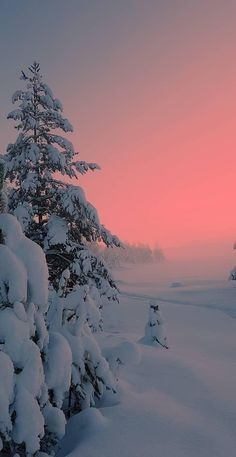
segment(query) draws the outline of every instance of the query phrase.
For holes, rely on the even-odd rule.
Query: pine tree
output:
[[[117,300],[117,288],[103,260],[90,252],[89,243],[93,241],[102,241],[108,246],[119,246],[119,240],[101,225],[95,208],[87,201],[82,188],[67,182],[71,179],[78,179],[78,175],[99,168],[96,164],[76,160],[77,155],[71,142],[59,134],[60,130],[66,133],[73,130],[68,120],[62,116],[62,105],[42,79],[39,64],[35,62],[29,69],[28,75],[23,71],[21,78],[26,85],[26,90],[15,91],[12,101],[18,104],[18,108],[11,112],[7,117],[16,121],[16,128],[19,132],[16,142],[8,146],[5,158],[7,166],[7,177],[11,184],[9,191],[9,208],[21,223],[27,236],[42,246],[47,258],[51,291],[48,318],[48,325],[51,331],[64,335],[69,343],[72,353],[72,380],[69,397],[65,406],[69,415],[73,411],[94,403],[94,397],[102,395],[104,388],[115,389],[114,382],[108,366],[91,333],[91,328],[96,331],[100,325],[101,320],[99,307],[107,300]],[[52,392],[52,401],[57,402],[55,388]]]
[[[20,132],[16,142],[8,146],[6,158],[7,162],[7,176],[13,185],[9,197],[9,209],[15,214],[22,224],[26,235],[41,245],[45,250],[48,262],[51,282],[54,288],[58,290],[61,274],[69,266],[71,270],[70,284],[86,284],[95,286],[98,290],[102,300],[118,298],[116,286],[104,262],[99,258],[91,253],[86,242],[103,241],[107,246],[120,245],[118,239],[110,234],[100,223],[96,210],[86,199],[82,188],[60,180],[60,176],[77,179],[79,175],[99,168],[97,164],[76,160],[77,155],[71,142],[57,133],[61,130],[65,132],[72,132],[72,127],[68,120],[62,117],[62,106],[59,100],[54,98],[53,94],[49,87],[43,82],[38,63],[34,63],[30,68],[28,77],[23,71],[21,78],[26,84],[26,91],[16,91],[12,99],[13,103],[18,103],[19,107],[9,114],[8,118],[17,121],[16,129]]]

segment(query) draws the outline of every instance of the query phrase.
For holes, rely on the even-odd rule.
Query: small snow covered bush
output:
[[[236,266],[232,269],[234,270],[231,270],[230,274],[230,278],[228,279],[235,280],[236,280]],[[236,243],[235,241],[233,248],[236,249]]]
[[[148,321],[145,327],[145,336],[142,338],[142,342],[161,346],[162,347],[168,349],[168,345],[167,338],[165,331],[164,323],[160,309],[156,299],[151,299],[149,303],[149,316]]]
[[[236,267],[232,270],[231,270],[229,279],[234,280],[236,280]]]

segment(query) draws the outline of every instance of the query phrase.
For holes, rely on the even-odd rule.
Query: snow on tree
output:
[[[1,158],[0,161],[0,213],[4,213],[6,211],[7,205],[7,199],[6,194],[4,191],[4,186],[5,168],[5,164],[3,160]]]
[[[51,403],[45,376],[45,362],[50,352],[48,345],[49,336],[45,323],[45,315],[48,304],[48,271],[44,254],[41,248],[23,234],[20,224],[14,216],[1,212],[0,217],[0,231],[1,235],[0,252],[0,390],[0,454],[8,456],[17,454],[23,457],[35,456],[38,450],[49,452],[56,443],[64,434],[66,421],[63,412]],[[58,376],[58,367],[63,370],[63,360],[58,357],[54,362],[54,377]],[[69,390],[69,382],[63,388]]]
[[[7,116],[16,122],[16,128],[19,133],[15,143],[8,145],[5,161],[7,166],[6,175],[11,184],[9,190],[9,209],[19,220],[27,236],[44,248],[49,269],[50,291],[50,306],[48,314],[48,324],[51,334],[49,343],[52,353],[57,353],[58,333],[65,338],[69,346],[62,349],[63,354],[71,351],[72,380],[68,397],[63,403],[63,393],[51,371],[52,357],[47,364],[46,375],[50,387],[51,401],[60,408],[62,404],[68,415],[72,412],[94,403],[95,397],[101,397],[104,389],[115,389],[114,379],[106,362],[90,330],[98,330],[101,325],[100,307],[107,301],[117,299],[117,287],[103,259],[92,253],[89,248],[89,243],[96,241],[103,242],[107,246],[120,246],[119,240],[100,224],[96,209],[87,201],[83,189],[67,181],[78,179],[78,175],[100,168],[95,164],[77,160],[77,155],[71,142],[63,136],[59,135],[60,131],[67,133],[73,130],[68,120],[62,116],[62,105],[54,96],[51,90],[43,81],[38,63],[34,63],[27,74],[23,72],[21,78],[26,85],[26,89],[15,92],[11,101],[19,106]],[[59,376],[63,385],[64,373]]]
[[[62,276],[61,286],[59,295],[54,289],[51,298],[51,304],[48,317],[49,326],[51,333],[55,332],[63,335],[69,344],[72,355],[72,374],[69,394],[64,400],[63,406],[67,416],[79,411],[87,407],[95,405],[95,398],[101,398],[105,390],[110,390],[115,392],[116,388],[114,377],[111,371],[108,363],[103,356],[91,330],[87,317],[88,313],[88,304],[87,285],[83,286],[76,285],[69,293],[66,284],[70,279],[69,270],[66,270]],[[57,403],[58,397],[55,387],[53,400],[60,406],[61,402]],[[49,372],[51,368],[51,363],[49,360],[48,366]],[[56,342],[53,349],[57,350]]]
[[[16,128],[19,132],[16,142],[8,145],[7,152],[5,159],[7,163],[7,177],[12,184],[9,193],[9,209],[18,219],[21,223],[27,236],[41,245],[46,253],[49,268],[50,280],[54,288],[58,291],[61,275],[65,269],[70,269],[70,288],[77,284],[89,286],[88,290],[97,287],[101,298],[100,306],[108,300],[117,300],[117,289],[114,281],[103,260],[90,252],[88,244],[94,241],[103,241],[106,246],[120,246],[119,240],[101,225],[96,210],[86,199],[83,189],[68,182],[71,178],[78,179],[78,175],[99,168],[97,164],[77,160],[77,154],[74,150],[72,143],[64,137],[59,135],[60,130],[65,133],[73,131],[72,127],[68,120],[62,116],[62,106],[58,99],[54,98],[52,91],[43,81],[40,71],[39,64],[35,63],[29,69],[29,76],[22,72],[22,78],[26,85],[26,90],[19,90],[14,93],[12,101],[19,106],[7,116],[16,122]]]
[[[142,342],[152,344],[159,345],[164,348],[168,349],[168,344],[164,326],[164,323],[159,306],[156,299],[151,299],[149,303],[149,318],[147,323],[145,327],[145,335],[142,339]]]

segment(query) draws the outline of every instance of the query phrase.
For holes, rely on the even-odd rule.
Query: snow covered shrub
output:
[[[9,191],[9,209],[19,220],[27,236],[38,243],[45,251],[49,271],[50,291],[48,319],[48,327],[50,331],[49,348],[52,352],[48,356],[46,376],[50,389],[50,398],[55,406],[61,407],[62,403],[68,415],[72,412],[94,403],[94,396],[100,397],[105,389],[115,389],[113,378],[106,361],[102,356],[99,348],[91,332],[101,328],[101,309],[104,302],[117,299],[117,290],[116,285],[103,260],[90,251],[89,243],[100,240],[108,246],[119,246],[119,240],[101,225],[96,210],[86,199],[83,189],[72,184],[71,179],[78,179],[78,175],[99,168],[96,164],[77,160],[77,154],[69,140],[59,135],[60,131],[67,133],[73,130],[68,120],[62,116],[62,105],[54,96],[51,90],[43,81],[38,63],[34,63],[29,69],[27,76],[23,71],[21,79],[27,84],[25,90],[16,91],[12,100],[19,106],[7,116],[17,122],[16,128],[19,132],[16,142],[8,145],[6,156],[6,175],[11,184]],[[72,369],[72,380],[68,397],[64,399],[65,387],[68,383],[67,371],[62,370],[57,379],[50,373],[55,354],[66,354],[68,369]],[[59,339],[58,333],[67,340]],[[69,364],[69,352],[72,358]]]
[[[0,447],[1,455],[12,456],[16,453],[20,456],[33,456],[40,449],[48,452],[59,438],[63,436],[65,428],[65,419],[64,414],[52,405],[49,400],[44,368],[44,360],[48,351],[48,334],[45,323],[45,314],[48,304],[48,271],[45,256],[41,248],[36,244],[24,236],[20,224],[14,216],[2,213],[0,217],[0,230],[2,234],[2,242],[0,246],[0,383]],[[54,421],[48,421],[46,412],[48,408],[54,416]]]
[[[229,278],[231,280],[236,280],[236,267],[232,270],[231,270]]]
[[[234,270],[231,270],[229,279],[234,280],[236,280],[236,266],[232,269]],[[236,243],[235,241],[234,246],[233,248],[236,249]]]
[[[143,339],[142,337],[142,342],[154,344],[162,346],[164,348],[168,349],[167,337],[165,331],[164,324],[160,309],[156,299],[151,299],[149,303],[150,304],[149,309],[149,318],[147,323],[145,327],[145,335]]]
[[[232,272],[231,270],[231,278],[232,280],[236,280],[236,266],[233,270]]]

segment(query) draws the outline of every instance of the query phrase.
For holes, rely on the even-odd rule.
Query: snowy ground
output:
[[[138,364],[122,368],[117,395],[107,395],[99,410],[91,409],[78,414],[70,422],[58,457],[161,457],[234,457],[236,453],[236,397],[235,393],[236,365],[236,285],[227,281],[227,268],[224,276],[223,271],[214,272],[215,280],[211,279],[211,273],[206,274],[199,263],[199,268],[191,268],[191,264],[186,261],[182,266],[177,263],[159,265],[157,269],[151,266],[143,266],[119,271],[116,275],[122,292],[120,305],[113,305],[106,309],[105,324],[106,333],[101,337],[103,346],[112,346],[127,340],[137,343],[141,358]],[[148,300],[151,296],[159,299],[166,326],[170,349],[166,350],[141,344],[139,340],[143,335],[148,312]]]

